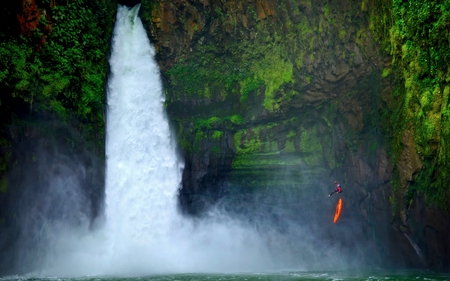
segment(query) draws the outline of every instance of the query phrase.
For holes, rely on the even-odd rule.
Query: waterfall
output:
[[[114,268],[122,267],[122,272],[131,269],[133,274],[142,269],[152,272],[169,271],[169,272],[216,271],[249,269],[259,265],[266,269],[261,263],[261,247],[257,234],[241,225],[220,215],[211,215],[209,220],[204,220],[196,223],[178,213],[177,198],[181,182],[181,162],[177,157],[164,107],[164,99],[158,66],[154,59],[155,51],[148,38],[140,19],[137,15],[139,6],[131,9],[119,6],[112,47],[112,55],[110,59],[111,71],[108,94],[107,135],[106,149],[107,157],[106,190],[106,228],[111,237],[112,256],[116,256],[119,261]]]
[[[137,243],[149,243],[165,237],[168,225],[178,216],[176,208],[177,192],[181,181],[180,166],[172,140],[168,122],[164,110],[164,99],[158,66],[154,59],[155,51],[148,39],[142,23],[137,15],[139,6],[130,10],[125,7],[119,7],[113,41],[110,61],[111,69],[108,93],[106,154],[107,158],[106,183],[106,214],[109,231],[116,233],[116,239],[131,239]]]
[[[184,217],[179,212],[177,202],[178,191],[181,184],[182,161],[178,158],[165,112],[163,91],[158,66],[154,59],[155,51],[148,38],[138,14],[139,5],[131,9],[119,5],[114,31],[110,61],[111,71],[108,83],[108,97],[106,141],[106,203],[104,227],[94,232],[80,231],[70,231],[54,243],[54,255],[45,274],[58,275],[128,275],[141,276],[159,273],[200,272],[221,272],[259,270],[268,270],[272,264],[269,260],[265,243],[256,231],[243,223],[231,219],[219,211],[212,212],[200,221]]]
[[[108,88],[108,98],[106,152],[107,161],[106,178],[106,228],[108,233],[114,233],[111,239],[112,255],[120,259],[128,260],[133,267],[160,252],[169,244],[168,240],[172,225],[180,218],[177,212],[177,194],[181,180],[181,169],[164,109],[164,99],[158,64],[154,59],[155,51],[150,43],[138,14],[139,5],[131,9],[119,5],[110,61],[111,71]]]

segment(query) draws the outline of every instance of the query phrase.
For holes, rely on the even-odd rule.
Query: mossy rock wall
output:
[[[352,233],[321,226],[319,238],[339,242],[342,250],[370,254],[377,260],[410,266],[428,266],[441,269],[449,266],[448,183],[448,96],[449,92],[448,49],[448,2],[367,0],[362,1],[216,0],[146,0],[142,2],[141,14],[156,49],[166,91],[166,105],[185,163],[180,201],[184,212],[199,215],[227,199],[247,212],[272,214],[280,229],[285,230],[283,223],[289,217],[306,226],[311,224],[311,218],[322,221],[328,219],[321,211],[334,208],[332,201],[322,200],[332,189],[335,178],[344,185],[345,209],[341,222],[349,228],[358,230]],[[52,147],[78,159],[91,175],[82,185],[92,205],[83,207],[94,218],[101,208],[103,172],[103,125],[104,84],[107,72],[108,42],[113,23],[115,1],[10,1],[1,6],[0,53],[0,116],[3,126],[0,131],[0,229],[10,239],[18,229],[8,204],[22,202],[29,208],[32,203],[18,200],[29,180],[17,166],[35,167],[35,163],[47,163],[43,169],[54,165],[39,158],[39,143],[50,153]],[[0,249],[10,258],[0,265],[0,271],[10,270],[21,257],[8,254],[17,240],[1,240]],[[420,259],[409,241],[413,241],[423,250],[425,260]],[[101,175],[100,183],[94,174]]]
[[[421,241],[419,230],[409,224],[407,215],[416,193],[407,187],[396,188],[396,175],[420,156],[401,158],[402,149],[395,145],[401,143],[402,130],[395,133],[400,114],[402,106],[402,78],[396,75],[389,52],[399,56],[400,52],[397,33],[388,35],[392,22],[391,11],[400,11],[403,4],[386,1],[272,1],[268,0],[248,1],[180,1],[176,3],[161,1],[144,1],[142,15],[157,51],[157,56],[166,88],[167,108],[177,134],[181,150],[186,160],[181,201],[184,211],[198,213],[226,197],[242,193],[263,193],[270,197],[285,193],[297,200],[307,200],[321,204],[319,197],[331,191],[334,178],[345,186],[347,202],[358,217],[367,238],[378,252],[386,253],[397,262],[412,266],[423,266],[422,261],[405,257],[401,252],[413,257],[417,255],[403,231],[413,231],[413,241]],[[418,153],[444,152],[427,143],[424,147],[417,147],[418,142],[424,143],[416,133],[411,143],[406,144]],[[417,16],[422,20],[438,14],[436,4],[422,6]],[[420,101],[426,108],[435,108],[433,87]],[[393,216],[403,216],[402,223],[410,225],[404,228],[390,222]],[[419,128],[435,126],[433,109],[427,116],[433,119]],[[394,48],[389,50],[383,38],[394,38]],[[404,68],[408,69],[408,62],[414,57],[407,54]],[[409,173],[415,179],[420,166]],[[403,72],[410,75],[416,68]],[[400,250],[386,245],[399,245]],[[417,89],[413,83],[406,87]],[[441,18],[439,27],[446,24]],[[445,86],[440,93],[447,94]]]
[[[332,188],[334,177],[351,186],[365,183],[375,167],[376,152],[384,146],[379,126],[378,102],[381,91],[386,87],[381,77],[385,59],[372,38],[366,15],[357,1],[299,1],[294,3],[290,1],[211,1],[185,2],[180,6],[167,1],[144,1],[142,15],[157,51],[157,56],[166,88],[167,108],[177,132],[180,147],[187,162],[184,187],[190,194],[213,189],[215,185],[203,186],[201,175],[216,178],[247,188],[275,188],[281,186],[295,186],[301,191],[319,180]],[[372,159],[362,160],[362,166],[369,167],[354,178],[347,178],[348,165],[360,169],[348,160],[350,154],[359,159],[367,148],[372,148]],[[206,153],[215,163],[204,161]]]
[[[335,178],[344,186],[348,227],[357,222],[359,231],[345,237],[339,244],[356,239],[367,242],[362,252],[381,248],[382,242],[393,234],[378,230],[390,225],[386,215],[370,211],[374,204],[369,194],[388,191],[392,168],[380,120],[380,102],[382,93],[392,92],[392,77],[383,78],[383,69],[390,65],[391,60],[380,49],[373,37],[369,24],[369,13],[365,11],[359,1],[209,1],[181,1],[177,4],[162,0],[142,2],[142,16],[156,50],[166,91],[166,105],[185,163],[180,201],[184,212],[201,216],[210,206],[228,201],[243,213],[258,213],[274,212],[274,216],[283,216],[275,210],[289,209],[289,216],[301,224],[323,219],[323,208],[334,208],[333,201],[323,201],[333,189]],[[381,261],[389,249],[383,253],[377,250],[374,259]],[[410,259],[401,257],[395,263],[407,264]],[[333,232],[324,225],[321,233]],[[256,206],[252,211],[246,206]]]

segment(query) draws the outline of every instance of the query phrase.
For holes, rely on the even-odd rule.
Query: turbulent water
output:
[[[131,9],[124,6],[119,6],[114,30],[110,62],[111,72],[108,83],[108,93],[106,155],[107,159],[106,180],[106,217],[103,226],[92,232],[75,228],[66,232],[53,242],[51,255],[38,275],[51,276],[87,276],[91,275],[110,276],[142,276],[165,273],[210,272],[230,272],[263,270],[272,268],[274,264],[267,249],[267,242],[253,229],[218,212],[212,212],[200,221],[182,217],[178,209],[177,198],[181,182],[182,162],[177,155],[175,145],[164,110],[164,98],[158,66],[154,59],[155,51],[150,42],[138,16],[139,5]]]
[[[102,281],[106,280],[123,281],[206,281],[217,280],[226,281],[230,280],[237,281],[269,280],[290,281],[301,280],[318,281],[335,281],[340,280],[363,281],[387,281],[391,280],[402,281],[412,280],[419,281],[431,281],[450,280],[450,275],[431,273],[433,272],[409,271],[398,271],[390,272],[373,270],[371,271],[339,272],[331,271],[297,272],[260,273],[244,274],[183,274],[161,275],[156,275],[138,278],[114,277],[99,277],[67,278],[34,278],[22,277],[20,278],[12,276],[10,277],[0,278],[1,281],[17,280],[30,281],[51,281],[55,280],[62,281]]]
[[[182,167],[176,153],[169,126],[164,110],[164,99],[158,66],[154,58],[155,51],[149,41],[140,19],[137,15],[139,6],[132,9],[119,7],[110,62],[112,74],[109,81],[106,149],[107,153],[106,202],[106,231],[110,237],[109,254],[114,265],[107,273],[119,273],[141,274],[155,272],[177,272],[220,271],[250,269],[264,265],[259,241],[252,232],[231,221],[216,217],[209,221],[194,222],[181,216],[178,211],[177,204],[178,189],[180,188]]]
[[[157,65],[153,58],[155,52],[148,40],[144,29],[137,15],[138,6],[131,10],[125,7],[119,7],[112,46],[113,50],[110,60],[111,74],[109,82],[108,101],[106,152],[107,156],[106,191],[106,231],[112,235],[112,256],[116,255],[135,264],[152,257],[157,258],[155,254],[171,244],[168,236],[177,220],[176,197],[181,179],[180,166],[171,137],[169,126],[164,113],[162,89]],[[161,254],[157,260],[161,260]]]
[[[220,210],[212,210],[201,219],[184,218],[178,210],[177,199],[183,169],[164,109],[164,98],[158,65],[154,59],[155,52],[138,16],[139,6],[131,9],[119,5],[113,38],[110,62],[111,70],[108,85],[108,93],[106,155],[107,159],[106,176],[106,199],[105,220],[92,231],[85,222],[74,228],[61,229],[52,241],[50,253],[43,258],[42,269],[29,275],[6,277],[0,280],[191,280],[408,280],[445,280],[446,276],[423,272],[334,272],[329,269],[344,270],[343,266],[357,267],[357,263],[351,264],[335,250],[333,245],[324,245],[323,241],[315,238],[317,233],[308,234],[303,226],[284,224],[283,230],[292,236],[283,236],[263,224],[233,219]],[[326,271],[303,271],[312,268],[318,268]]]

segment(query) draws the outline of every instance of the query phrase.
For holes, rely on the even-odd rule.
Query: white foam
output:
[[[111,59],[111,74],[109,78],[108,91],[106,154],[107,158],[106,181],[106,222],[100,231],[93,233],[83,230],[72,231],[63,235],[55,244],[56,253],[50,263],[50,267],[42,274],[79,276],[92,275],[108,275],[135,276],[159,273],[197,272],[232,272],[269,270],[272,263],[266,248],[256,231],[219,213],[210,215],[209,219],[194,222],[179,213],[177,203],[178,191],[181,185],[182,161],[178,158],[165,112],[163,92],[158,65],[154,59],[155,51],[138,16],[138,7],[131,9],[119,5],[113,39]]]

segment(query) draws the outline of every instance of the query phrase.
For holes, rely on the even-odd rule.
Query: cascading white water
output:
[[[168,244],[168,234],[179,216],[176,208],[178,191],[181,180],[180,166],[172,140],[168,122],[164,110],[164,99],[158,66],[153,58],[156,52],[150,43],[138,14],[139,5],[131,9],[119,5],[112,46],[112,54],[110,59],[111,73],[109,81],[108,98],[106,151],[107,160],[106,181],[106,226],[108,233],[112,234],[112,255],[133,258],[133,264],[141,263]]]
[[[244,229],[236,223],[224,219],[194,224],[188,219],[182,219],[177,210],[177,195],[181,180],[181,170],[164,110],[162,90],[158,66],[153,57],[155,52],[149,41],[140,19],[137,15],[139,6],[132,9],[119,6],[110,62],[112,73],[109,80],[106,148],[107,156],[106,201],[107,231],[113,234],[113,250],[114,254],[134,261],[126,264],[136,269],[138,265],[158,271],[208,271],[241,270],[259,265],[267,269],[261,264],[260,245],[255,233]]]
[[[108,230],[116,234],[116,239],[131,239],[135,242],[148,244],[165,237],[171,222],[178,216],[175,206],[177,193],[181,179],[179,163],[174,146],[172,145],[169,125],[164,112],[162,89],[158,66],[153,58],[155,52],[148,39],[142,23],[137,15],[138,7],[131,9],[119,7],[117,15],[117,21],[113,37],[112,54],[110,59],[111,71],[108,94],[106,153],[107,159],[106,186],[106,213]]]
[[[54,257],[49,263],[48,274],[57,275],[143,275],[168,272],[223,272],[249,270],[268,270],[271,264],[266,248],[256,231],[219,213],[210,214],[209,218],[194,222],[178,213],[177,198],[181,182],[182,165],[177,155],[164,109],[164,99],[158,66],[153,58],[155,53],[138,16],[139,6],[131,9],[119,5],[113,37],[112,52],[110,60],[111,70],[108,86],[108,93],[106,155],[107,159],[106,180],[106,224],[99,231],[87,233],[86,229],[70,231],[55,243]]]

